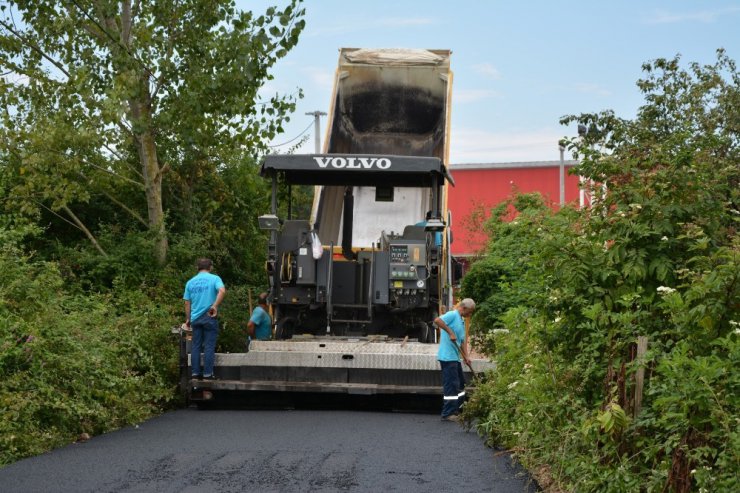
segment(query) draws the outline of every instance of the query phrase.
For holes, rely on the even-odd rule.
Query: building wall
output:
[[[473,230],[471,215],[475,210],[483,210],[487,218],[493,207],[518,192],[524,193],[539,192],[556,208],[559,202],[559,162],[555,162],[466,165],[451,166],[451,172],[455,182],[455,187],[449,187],[448,207],[452,212],[452,227],[453,241],[451,249],[453,256],[471,256],[480,252],[485,245],[486,237],[479,229]],[[566,173],[575,163],[569,160],[566,164],[565,189],[565,199],[567,203],[579,204],[579,177]]]

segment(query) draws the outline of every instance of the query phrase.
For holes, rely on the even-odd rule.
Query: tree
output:
[[[165,264],[168,249],[167,208],[163,201],[163,183],[168,175],[182,189],[218,169],[223,159],[242,160],[260,150],[280,131],[301,92],[262,100],[258,91],[272,77],[268,70],[295,45],[304,26],[301,0],[293,0],[282,10],[271,7],[261,16],[236,10],[233,0],[161,0],[154,2],[99,0],[14,0],[3,6],[0,24],[0,69],[6,76],[0,83],[1,120],[0,151],[3,166],[15,176],[6,206],[30,215],[45,210],[59,215],[83,232],[102,254],[106,253],[94,237],[94,227],[84,224],[79,209],[94,197],[103,197],[153,234],[157,263]]]

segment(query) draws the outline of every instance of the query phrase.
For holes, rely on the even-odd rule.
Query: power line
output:
[[[274,145],[268,145],[268,147],[273,148],[280,147],[288,144],[294,141],[302,136],[302,135],[306,133],[313,124],[313,122],[311,122],[302,132],[292,139],[280,144]]]

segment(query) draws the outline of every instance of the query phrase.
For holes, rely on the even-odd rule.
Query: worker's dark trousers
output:
[[[449,416],[458,412],[465,398],[465,392],[464,388],[465,382],[461,363],[458,361],[440,361],[442,372],[444,402],[441,415],[443,417]]]
[[[191,323],[192,333],[191,360],[192,376],[212,376],[214,371],[215,357],[215,348],[219,329],[217,319],[209,316],[206,312],[196,320]],[[201,374],[201,347],[203,351],[203,371]]]

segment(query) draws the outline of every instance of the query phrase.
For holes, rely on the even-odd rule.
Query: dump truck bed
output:
[[[331,106],[328,117],[324,154],[358,154],[436,157],[446,164],[449,154],[449,139],[451,83],[450,50],[396,49],[370,49],[342,48],[340,52]],[[353,193],[355,197],[353,212],[355,226],[352,232],[352,246],[358,248],[370,248],[383,231],[402,232],[404,226],[422,221],[432,206],[428,189],[407,187],[399,190],[388,200],[378,201],[376,186],[355,186]],[[315,195],[312,221],[324,243],[339,244],[342,234],[342,200],[344,186],[325,186],[318,189]]]

